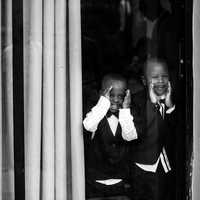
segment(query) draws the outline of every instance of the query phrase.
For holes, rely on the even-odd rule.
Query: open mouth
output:
[[[111,104],[110,109],[113,110],[118,110],[119,108],[119,104]]]
[[[160,90],[165,90],[167,88],[164,86],[156,86],[155,89]]]
[[[155,90],[156,93],[162,94],[166,92],[167,88],[165,85],[161,85],[163,86],[155,86],[154,90]]]

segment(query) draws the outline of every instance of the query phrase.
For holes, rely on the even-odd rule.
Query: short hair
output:
[[[165,59],[156,57],[151,57],[153,58],[149,58],[144,62],[142,72],[143,76],[147,76],[146,75],[147,68],[150,63],[155,63],[160,64],[165,67],[165,68],[169,73],[167,61]]]
[[[102,89],[106,89],[107,86],[105,85],[109,82],[107,81],[119,81],[124,82],[125,85],[127,85],[127,81],[126,79],[123,75],[116,73],[111,73],[104,75],[101,82],[101,87]]]

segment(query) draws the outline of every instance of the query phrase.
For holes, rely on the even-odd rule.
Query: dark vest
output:
[[[164,146],[166,151],[170,161],[171,153],[171,149],[173,149],[170,143],[173,139],[173,131],[169,118],[174,116],[173,114],[165,115],[167,117],[163,120],[158,109],[157,110],[154,104],[152,104],[148,98],[142,95],[139,100],[138,98],[132,108],[136,110],[134,118],[136,129],[138,133],[138,139],[132,142],[131,149],[132,161],[137,162],[143,164],[154,164],[157,160]]]
[[[127,161],[128,147],[127,142],[122,138],[121,133],[121,127],[119,123],[114,137],[106,117],[104,117],[102,121],[99,124],[96,132],[94,137],[90,142],[86,156],[86,178],[97,180],[97,179],[102,180],[112,178],[123,178],[127,177],[127,172],[128,165]]]

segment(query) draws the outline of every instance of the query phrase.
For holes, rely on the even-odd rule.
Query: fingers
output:
[[[124,100],[129,100],[130,102],[131,97],[130,90],[128,88],[126,91],[126,96],[125,94]]]
[[[111,86],[105,90],[105,93],[108,97],[110,94],[111,89],[112,91],[112,86]]]
[[[169,80],[168,85],[168,87],[171,91],[172,87],[171,89],[171,84]]]
[[[149,87],[149,91],[150,95],[154,95],[154,84],[152,83],[150,83]]]
[[[130,90],[128,88],[126,91],[126,96],[124,97],[130,97]]]
[[[168,94],[172,94],[171,93],[172,90],[170,81],[168,81]]]
[[[170,108],[173,107],[173,103],[171,97],[171,90],[172,92],[171,84],[172,83],[168,82],[168,92],[166,96],[165,101],[166,106]]]
[[[150,83],[150,87],[149,85],[150,90],[153,90],[154,86],[154,85],[151,81]]]
[[[111,85],[110,87],[105,89],[103,92],[103,96],[105,96],[107,98],[111,97],[110,96],[110,91],[111,91],[113,87]]]
[[[113,89],[112,84],[108,89],[109,94],[110,92],[112,89],[112,87]]]
[[[152,81],[151,82],[150,80],[148,89],[150,94],[154,92],[153,91],[154,85]]]
[[[126,93],[123,104],[123,108],[129,108],[130,106],[131,100],[131,96],[129,88],[128,90],[127,88]]]
[[[149,85],[149,95],[152,103],[156,103],[157,102],[157,98],[155,93],[154,92],[154,84],[151,82]]]

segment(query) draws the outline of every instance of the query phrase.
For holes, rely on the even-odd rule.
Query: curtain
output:
[[[80,82],[82,73],[78,66],[81,66],[81,36],[80,38],[81,33],[80,24],[81,24],[80,15],[80,3],[77,1],[69,0],[69,53],[70,55],[69,59],[70,71],[70,101],[71,105],[70,106],[71,110],[70,114],[71,124],[71,138],[72,172],[72,192],[74,200],[79,200],[84,199],[85,193],[84,182],[85,184],[84,173],[84,168],[82,163],[84,163],[84,156],[83,141],[82,137],[80,133],[82,129],[82,116],[80,111],[82,111],[82,90],[81,88],[82,84],[76,84]]]
[[[193,78],[194,82],[193,99],[193,139],[194,143],[193,148],[193,164],[192,185],[192,199],[194,200],[198,200],[200,195],[199,185],[200,183],[200,131],[199,119],[200,113],[200,108],[199,104],[200,100],[200,80],[199,82],[200,72],[199,56],[200,48],[200,1],[196,0],[194,0],[193,3]]]
[[[84,199],[84,159],[82,135],[81,129],[82,125],[82,116],[81,69],[80,42],[80,1],[70,1],[60,0],[52,1],[30,0],[24,2],[23,8],[24,10],[24,98],[25,132],[25,198],[28,200],[51,199],[61,200],[72,199]]]
[[[17,5],[21,0],[17,1],[7,0],[0,0],[0,7],[0,84],[0,177],[0,199],[6,199],[11,200],[16,199],[16,166],[15,157],[18,152],[14,152],[15,147],[14,140],[18,135],[23,134],[24,139],[25,177],[24,175],[25,187],[25,199],[28,200],[64,199],[83,200],[85,195],[84,182],[84,160],[82,134],[82,108],[81,77],[81,65],[80,0],[23,0],[23,34],[23,52],[22,56],[23,62],[23,71],[20,75],[23,79],[23,109],[21,109],[24,117],[18,119],[14,113],[14,106],[16,103],[13,93],[15,93],[13,79],[16,75],[12,73],[16,68],[13,58],[13,49],[16,48],[13,44],[13,34],[15,34],[13,20],[16,16],[13,13],[13,4]],[[200,181],[200,169],[199,118],[200,108],[199,106],[200,98],[199,94],[200,88],[199,78],[200,74],[199,59],[199,52],[200,42],[199,38],[200,32],[200,15],[199,17],[200,3],[198,0],[194,0],[193,13],[193,65],[194,87],[194,104],[193,115],[194,141],[192,191],[192,199],[197,200],[200,195],[199,187]],[[21,121],[24,126],[19,129],[15,127],[16,121]],[[14,130],[24,130],[20,132]]]
[[[21,199],[32,200],[64,200],[68,199],[81,200],[85,199],[84,156],[84,152],[82,132],[82,94],[81,59],[80,0],[21,0],[17,2],[10,0],[0,0],[0,43],[1,45],[0,52],[0,148],[1,146],[0,157],[0,199],[6,199],[10,200],[18,199],[16,188],[19,181],[15,179],[16,168],[15,157],[19,153],[15,151],[18,144],[13,141],[19,136],[24,139],[23,155],[21,159],[22,165],[21,170],[24,174],[23,178],[25,183],[24,190],[24,194],[21,194]],[[23,30],[19,34],[15,34],[16,26],[11,21],[22,14],[22,22],[20,26]],[[14,114],[16,102],[16,98],[20,99],[22,97],[23,106],[20,111],[24,116]],[[16,74],[19,74],[22,85],[22,93],[17,95],[15,89],[16,85]],[[23,38],[21,40],[22,45],[16,48],[12,34]],[[22,55],[17,59],[22,60],[21,71],[16,69],[17,55]],[[14,13],[13,10],[21,1],[21,8]],[[13,60],[13,53],[21,48],[22,53],[16,54]],[[24,126],[20,128],[15,128],[16,122]]]
[[[1,32],[0,30],[1,35],[0,44],[1,44],[0,51],[0,58],[1,56],[0,63],[1,67],[0,74],[1,78],[0,79],[1,83],[0,96],[1,102],[0,107],[0,130],[1,128],[0,137],[0,148],[1,146],[0,155],[1,153],[0,160],[0,175],[1,179],[0,192],[0,199],[4,199],[13,200],[14,198],[14,146],[13,139],[14,135],[13,124],[13,81],[12,77],[13,75],[12,69],[13,65],[12,54],[12,0],[6,1],[1,1],[0,7],[1,15]]]

